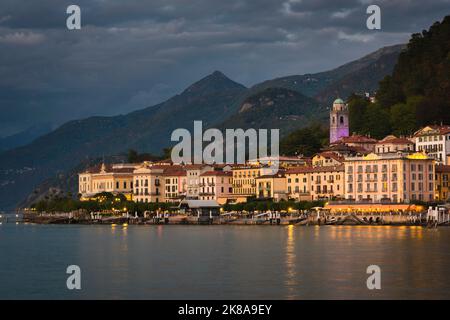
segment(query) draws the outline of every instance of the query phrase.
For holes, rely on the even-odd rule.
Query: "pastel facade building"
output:
[[[285,172],[288,198],[300,201],[343,199],[345,195],[344,165],[338,165],[336,166],[306,167],[291,168]]]
[[[434,160],[421,153],[412,154],[408,153],[375,154],[373,153],[366,156],[360,157],[352,157],[346,158],[345,165],[345,196],[346,200],[373,202],[409,202],[415,200],[426,201],[430,201],[434,200],[434,187],[435,165]]]
[[[428,153],[427,154],[431,157],[435,159],[439,164],[449,165],[450,151],[450,126],[433,126],[435,125],[425,127],[417,131],[414,135],[415,143],[416,147],[416,151]]]
[[[342,99],[336,99],[333,103],[332,108],[330,112],[330,143],[334,143],[343,137],[349,136],[349,114],[347,106]]]
[[[336,166],[340,165],[345,161],[344,157],[334,152],[325,151],[317,154],[312,158],[312,166],[316,167],[327,166]]]
[[[435,186],[436,190],[435,195],[435,199],[439,201],[449,201],[450,199],[450,165],[446,165],[438,164],[435,168]]]
[[[104,192],[112,193],[113,195],[122,194],[126,196],[130,200],[132,199],[133,187],[133,171],[136,165],[126,164],[108,165],[104,163],[100,165],[92,167],[79,174],[79,179],[78,190],[81,200],[88,200],[93,198],[97,194]]]
[[[278,171],[277,173],[273,174],[262,175],[255,178],[257,186],[255,196],[260,199],[273,199],[274,201],[287,200],[287,193],[286,178],[283,171]]]
[[[257,191],[256,178],[263,175],[266,175],[275,173],[274,169],[268,166],[256,165],[243,165],[239,166],[232,167],[233,197],[234,202],[245,202],[250,197],[254,197]]]
[[[147,203],[156,202],[165,202],[164,183],[164,170],[165,166],[155,165],[150,164],[152,163],[144,162],[140,167],[136,168],[133,172],[133,178],[134,182],[133,187],[133,197],[135,202],[143,202]]]
[[[233,196],[232,183],[232,172],[230,171],[213,170],[205,172],[200,175],[200,183],[199,200],[215,200],[220,204],[224,204]]]
[[[414,142],[406,138],[399,138],[393,135],[390,135],[377,142],[375,146],[375,153],[409,152],[415,150],[415,147]]]
[[[193,164],[185,166],[187,187],[186,188],[186,199],[199,199],[200,187],[200,175],[205,172],[209,171],[214,170],[213,166],[201,164]]]
[[[164,184],[164,197],[165,202],[178,202],[182,200],[185,196],[187,191],[187,179],[186,172],[182,166],[175,165],[164,168],[163,174]]]

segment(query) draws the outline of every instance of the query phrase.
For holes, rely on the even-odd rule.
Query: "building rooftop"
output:
[[[379,144],[414,144],[412,141],[406,138],[401,137],[399,138],[393,135],[388,135],[390,136],[387,136],[381,140],[376,143]]]
[[[414,137],[431,135],[435,135],[437,134],[441,135],[450,133],[450,126],[448,125],[430,125],[420,129],[414,133]]]

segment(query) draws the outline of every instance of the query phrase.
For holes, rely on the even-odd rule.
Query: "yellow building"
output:
[[[345,165],[345,198],[354,201],[377,202],[387,201],[394,202],[409,202],[414,200],[425,201],[433,201],[435,189],[434,185],[435,167],[434,160],[422,153],[408,154],[410,153],[403,153],[375,154],[373,153],[366,156],[360,157],[352,157],[346,158]]]
[[[128,200],[132,200],[133,182],[133,171],[135,166],[131,164],[124,164],[110,165],[103,164],[90,168],[79,174],[79,192],[81,200],[91,200],[97,193],[107,192],[115,195],[122,194],[126,196]]]
[[[435,199],[439,201],[448,201],[450,197],[449,188],[450,169],[450,165],[444,165],[440,164],[435,166],[435,178],[436,188]]]
[[[312,164],[314,167],[331,166],[337,166],[343,164],[345,158],[341,156],[336,153],[328,151],[327,151],[316,154],[312,159]]]
[[[281,199],[287,200],[287,195],[286,178],[284,172],[280,171],[275,174],[270,174],[257,177],[256,178],[257,189],[256,190],[255,196],[260,199],[268,198],[272,199],[276,201],[283,200]]]
[[[250,197],[254,197],[257,193],[256,178],[263,175],[269,174],[273,174],[275,170],[268,166],[256,165],[248,165],[236,166],[232,168],[232,174],[233,182],[232,189],[233,193],[232,197],[232,201],[237,202],[244,202]]]
[[[133,171],[134,186],[133,191],[133,197],[135,202],[143,202],[147,203],[160,202],[165,202],[165,184],[164,169],[168,167],[165,165],[154,165],[148,162],[145,162]]]
[[[307,167],[302,167],[292,168],[286,171],[286,179],[287,193],[290,198],[299,201],[325,200],[338,199],[343,199],[345,194],[344,171],[344,165],[339,165],[337,166]]]

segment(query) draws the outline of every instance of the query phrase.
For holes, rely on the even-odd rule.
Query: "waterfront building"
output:
[[[133,187],[133,197],[135,202],[143,202],[147,203],[154,202],[165,202],[164,183],[164,169],[167,167],[164,165],[155,165],[149,162],[144,162],[137,168],[133,172],[133,178],[134,182]]]
[[[126,196],[128,200],[132,200],[133,186],[133,171],[136,165],[132,164],[118,164],[108,165],[102,162],[102,164],[92,167],[79,174],[79,183],[78,190],[81,200],[90,200],[97,194],[104,192],[112,193],[113,195],[122,194]]]
[[[257,189],[256,186],[256,178],[263,175],[272,174],[276,172],[275,169],[271,168],[271,167],[258,164],[252,165],[246,164],[248,165],[240,165],[232,167],[232,180],[233,184],[232,188],[233,192],[232,202],[244,202],[251,197],[255,197]]]
[[[329,166],[336,166],[340,165],[345,161],[344,157],[334,152],[325,151],[315,155],[312,159],[312,166],[316,167]]]
[[[164,194],[165,202],[178,202],[186,196],[187,188],[187,179],[186,170],[182,166],[178,165],[174,165],[164,168],[163,172],[164,180]]]
[[[434,160],[422,153],[417,153],[413,154],[407,153],[372,154],[366,156],[346,158],[345,165],[345,199],[353,201],[376,202],[390,201],[391,202],[409,202],[413,200],[428,201],[434,200],[434,188],[435,165]]]
[[[435,178],[436,188],[435,199],[439,201],[449,201],[450,199],[450,195],[449,191],[450,191],[449,185],[450,177],[450,165],[437,164],[435,168]]]
[[[271,199],[275,201],[287,200],[287,196],[286,177],[283,171],[279,170],[277,173],[273,174],[262,175],[255,178],[256,184],[257,186],[255,196],[260,199]]]
[[[416,151],[428,153],[427,154],[431,157],[435,159],[439,164],[449,165],[450,151],[450,126],[446,125],[431,125],[423,128],[415,132],[414,136],[416,148]]]
[[[205,172],[214,170],[213,166],[209,165],[201,164],[190,164],[185,166],[187,187],[186,198],[191,199],[199,199],[200,187],[200,175]]]
[[[299,201],[325,200],[340,199],[344,198],[344,165],[338,165],[336,166],[300,167],[288,169],[285,173],[286,178],[287,194],[289,198]]]
[[[330,144],[335,142],[339,140],[344,137],[349,137],[349,113],[347,105],[345,104],[343,100],[338,98],[333,103],[332,108],[330,112]]]
[[[402,137],[399,138],[393,135],[390,135],[377,142],[375,146],[375,153],[387,153],[403,151],[406,152],[414,151],[414,142],[406,138],[402,138]]]
[[[353,135],[347,137],[343,137],[331,144],[333,145],[337,144],[341,144],[348,145],[346,146],[357,148],[362,154],[365,151],[370,153],[375,151],[375,145],[377,144],[378,140],[362,135],[353,134]]]
[[[199,200],[214,200],[221,204],[225,204],[227,200],[231,198],[233,194],[232,189],[232,172],[230,171],[213,170],[205,172],[200,175],[200,183]]]

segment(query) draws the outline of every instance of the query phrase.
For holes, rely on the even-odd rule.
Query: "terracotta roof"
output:
[[[286,171],[286,174],[293,174],[306,173],[327,172],[337,172],[344,171],[344,165],[340,165],[338,166],[331,166],[311,167],[301,167],[291,168]]]
[[[342,162],[344,161],[344,157],[340,156],[337,154],[333,152],[327,151],[323,152],[320,153],[316,155],[318,156],[321,156],[326,158],[330,158],[340,162]]]
[[[402,137],[399,138],[393,135],[390,135],[377,142],[377,144],[387,144],[385,143],[394,144],[412,144],[414,143],[410,140],[406,138],[402,138]]]
[[[127,168],[129,167],[123,168],[113,168],[113,165],[109,164],[105,164],[105,172],[108,173],[133,173],[134,169],[135,168]],[[97,164],[85,170],[84,173],[89,173],[96,174],[101,173],[101,171],[103,164]]]
[[[366,136],[360,135],[354,135],[347,137],[343,137],[339,140],[334,143],[334,144],[341,143],[376,143],[377,141],[377,140]]]
[[[182,166],[175,165],[164,169],[163,175],[168,176],[184,176],[186,175],[186,171],[184,170]]]
[[[415,138],[417,136],[424,136],[429,134],[427,132],[423,132],[424,129],[428,127],[434,130],[436,130],[442,135],[450,133],[450,126],[448,125],[431,125],[424,127],[415,132],[414,134]]]
[[[220,171],[216,170],[218,171],[208,171],[201,174],[200,176],[232,176],[232,172],[230,171]]]

